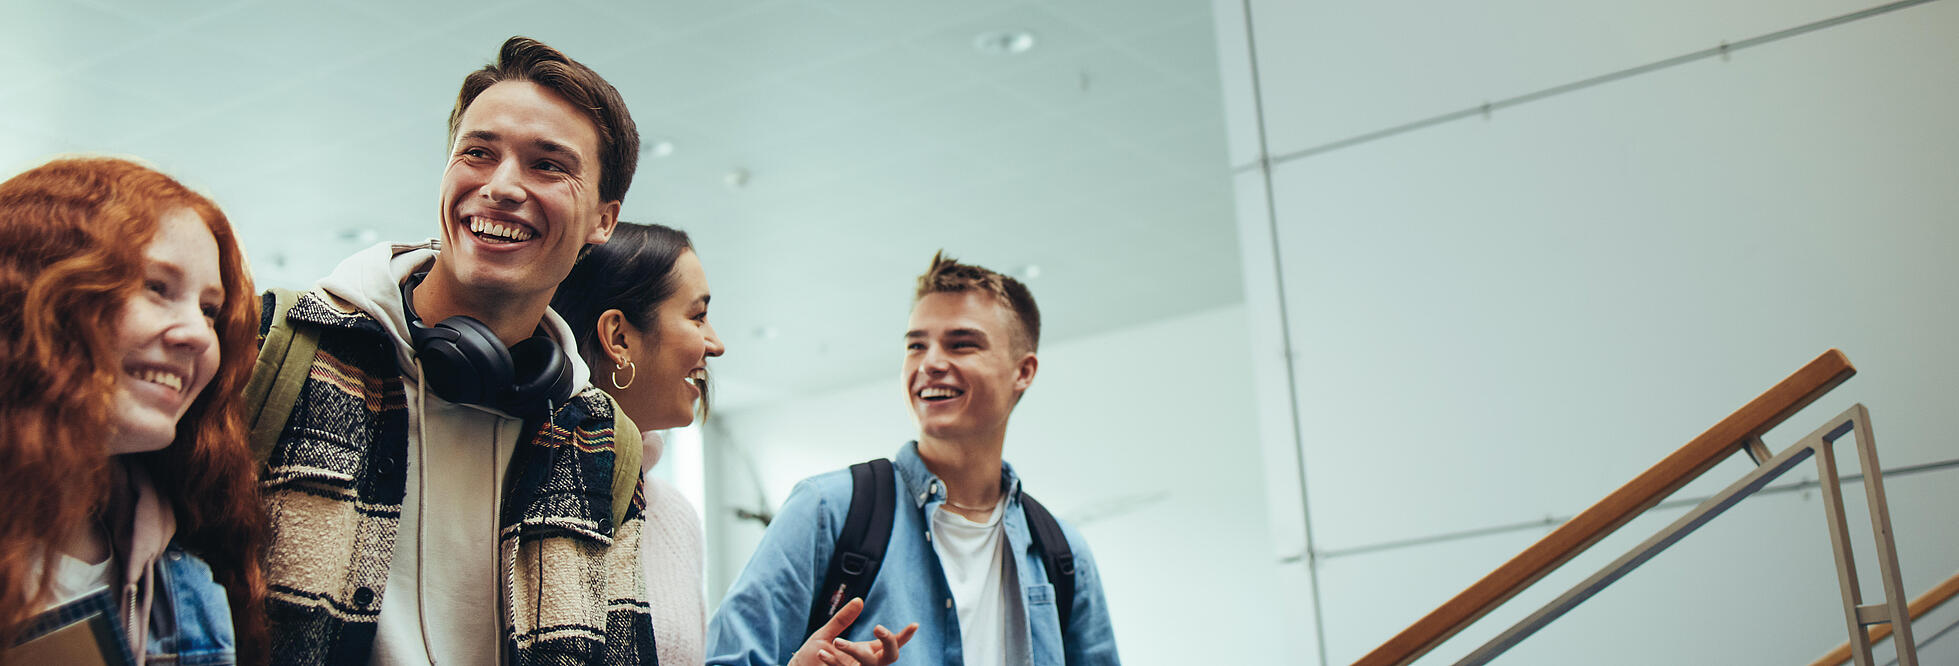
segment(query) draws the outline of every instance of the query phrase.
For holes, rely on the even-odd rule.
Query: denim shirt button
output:
[[[921,504],[925,503],[929,498],[929,493],[921,493],[918,500]]]
[[[949,597],[945,599],[945,608],[950,609],[953,607],[953,599]]]
[[[931,483],[929,492],[933,494],[938,493],[940,489],[940,485],[938,481],[935,481]]]

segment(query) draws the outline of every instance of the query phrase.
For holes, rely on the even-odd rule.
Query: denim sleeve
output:
[[[1107,602],[1100,583],[1099,573],[1092,554],[1085,539],[1064,522],[1062,526],[1076,561],[1076,592],[1064,640],[1065,660],[1068,666],[1116,666],[1120,664]]]
[[[788,497],[710,622],[707,638],[707,665],[754,666],[786,664],[803,642],[817,577],[826,570],[836,536],[827,502],[816,488],[815,478],[800,482]]]

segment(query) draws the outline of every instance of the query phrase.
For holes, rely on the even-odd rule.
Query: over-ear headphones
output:
[[[427,390],[450,402],[491,407],[519,416],[536,416],[546,411],[549,402],[570,393],[573,373],[555,340],[539,334],[507,348],[489,327],[473,317],[457,315],[426,327],[414,309],[412,292],[428,275],[424,272],[413,275],[401,285],[402,302],[415,358],[420,361]]]

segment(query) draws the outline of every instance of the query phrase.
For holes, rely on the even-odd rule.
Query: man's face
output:
[[[1016,324],[1010,311],[993,295],[979,291],[928,294],[914,305],[906,338],[906,352],[901,380],[922,435],[942,440],[1001,435],[1019,394],[1030,385],[1037,366],[1033,352],[1016,350],[1012,337]]]
[[[602,202],[596,192],[600,173],[597,129],[585,113],[548,89],[527,81],[504,81],[485,89],[462,114],[441,185],[442,252],[436,270],[449,272],[460,286],[481,293],[513,295],[552,291],[568,273],[583,245],[606,242],[616,222],[620,202]]]

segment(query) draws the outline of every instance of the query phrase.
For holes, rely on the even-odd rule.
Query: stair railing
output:
[[[1400,632],[1356,662],[1357,666],[1399,666],[1413,661],[1734,454],[1745,453],[1756,466],[1749,473],[1604,568],[1465,657],[1458,664],[1485,664],[1813,455],[1816,459],[1826,516],[1837,564],[1851,651],[1859,666],[1870,666],[1870,638],[1863,626],[1889,622],[1896,632],[1901,666],[1916,666],[1909,622],[1890,622],[1906,616],[1894,545],[1867,410],[1859,403],[1786,450],[1772,455],[1760,437],[1856,373],[1841,351],[1831,349],[1814,360]],[[1886,599],[1885,603],[1863,606],[1851,554],[1832,446],[1845,435],[1854,435],[1863,470]]]

